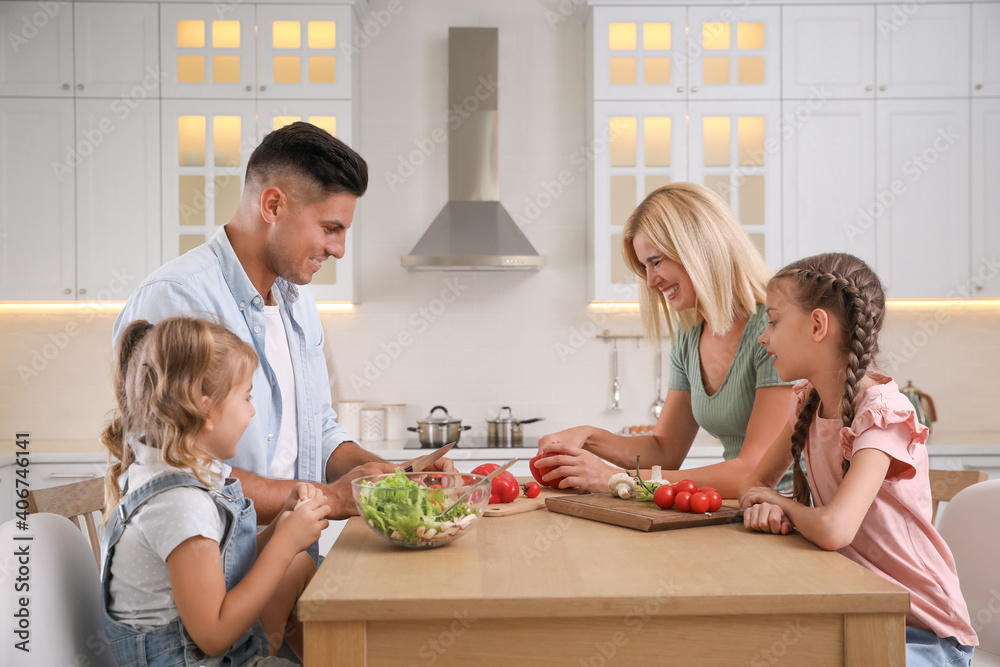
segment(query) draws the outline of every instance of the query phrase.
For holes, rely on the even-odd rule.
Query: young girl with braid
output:
[[[910,611],[906,617],[907,665],[969,665],[978,638],[971,626],[950,550],[931,524],[931,498],[925,442],[929,431],[918,422],[912,406],[892,379],[873,371],[886,302],[879,278],[859,258],[844,254],[824,254],[800,260],[779,271],[769,282],[766,299],[768,323],[760,339],[781,379],[804,379],[794,387],[789,422],[740,489],[745,525],[752,530],[785,535],[794,529],[823,549],[838,551],[910,592]],[[771,488],[794,460],[794,499],[779,494]],[[799,464],[804,456],[807,478]]]
[[[117,346],[114,385],[117,409],[100,437],[110,453],[106,481],[106,526],[102,544],[103,621],[116,660],[123,667],[239,666],[248,667],[291,667],[292,662],[273,656],[284,640],[299,654],[303,637],[291,610],[314,571],[313,561],[304,550],[318,539],[329,510],[324,495],[310,484],[297,484],[280,515],[257,536],[254,503],[243,496],[239,480],[224,477],[222,461],[232,457],[254,411],[249,399],[257,356],[252,348],[225,327],[203,320],[176,316],[155,325],[139,320],[126,327]]]

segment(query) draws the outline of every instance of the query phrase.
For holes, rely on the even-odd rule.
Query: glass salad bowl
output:
[[[380,537],[399,546],[418,549],[442,546],[467,533],[481,516],[490,496],[491,482],[481,475],[457,473],[398,471],[392,474],[361,477],[352,481],[353,496],[360,515],[367,525]],[[443,511],[461,499],[461,503],[442,515]]]

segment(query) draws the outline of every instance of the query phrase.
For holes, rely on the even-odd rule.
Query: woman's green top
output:
[[[743,444],[757,389],[765,387],[791,385],[778,377],[764,347],[756,341],[768,323],[764,304],[759,304],[757,310],[748,320],[744,328],[735,357],[721,386],[713,395],[707,395],[703,382],[699,345],[703,324],[676,333],[670,356],[671,365],[668,388],[690,392],[693,415],[700,427],[722,442],[725,461],[737,457]],[[791,470],[783,477],[778,489],[791,488]]]

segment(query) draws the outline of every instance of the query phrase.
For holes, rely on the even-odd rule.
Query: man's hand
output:
[[[346,518],[358,515],[351,485],[352,480],[367,476],[386,474],[390,474],[396,471],[397,465],[385,462],[368,462],[350,469],[334,482],[320,486],[331,509],[326,518],[333,520]]]

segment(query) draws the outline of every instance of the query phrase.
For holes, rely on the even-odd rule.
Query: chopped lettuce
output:
[[[359,506],[362,516],[372,524],[375,529],[390,537],[395,530],[404,541],[416,542],[422,539],[416,534],[419,528],[440,530],[442,522],[478,512],[463,502],[448,512],[446,516],[437,516],[448,504],[443,490],[429,490],[420,486],[397,468],[396,472],[376,483],[362,482],[365,486],[373,487],[372,491],[362,494],[359,499]]]

